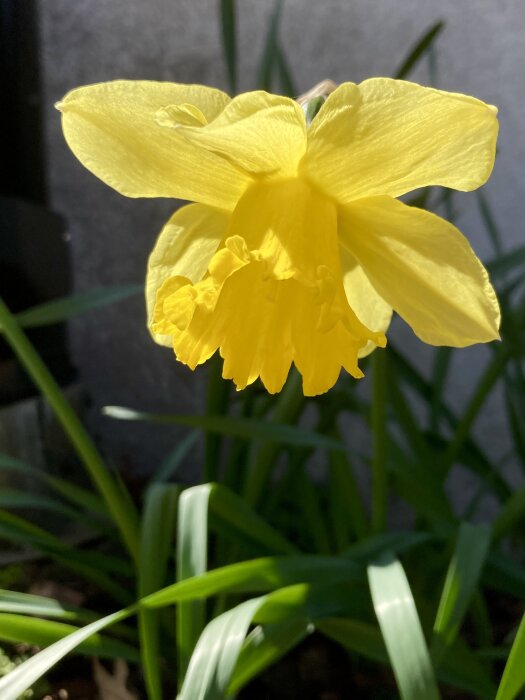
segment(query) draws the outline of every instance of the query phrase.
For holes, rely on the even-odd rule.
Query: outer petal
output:
[[[153,320],[153,313],[157,292],[167,279],[175,277],[183,277],[192,283],[197,283],[202,279],[212,258],[225,234],[229,220],[229,215],[201,204],[192,204],[180,208],[170,219],[161,232],[149,258],[146,280],[146,296],[148,324],[150,328]],[[152,332],[155,341],[161,345],[172,346],[171,338]]]
[[[341,265],[346,296],[349,304],[360,321],[367,327],[375,331],[386,332],[390,324],[393,310],[391,306],[377,293],[367,277],[363,269],[349,250],[343,246],[340,246]],[[359,358],[365,357],[378,347],[373,341],[369,340],[365,346],[358,351]]]
[[[193,106],[209,120],[215,118],[229,102],[230,98],[220,91],[202,86],[143,81],[116,81],[87,86],[73,90],[57,105],[62,114],[63,131],[69,146],[86,168],[119,192],[130,197],[173,197],[196,201],[226,209],[232,208],[249,182],[247,175],[220,156],[192,145],[176,130],[163,126],[158,118],[158,111],[171,105]]]
[[[174,120],[173,124],[193,143],[225,157],[250,173],[290,176],[297,172],[297,166],[306,149],[306,127],[304,113],[299,104],[290,98],[269,94],[263,91],[243,93],[232,100],[214,121],[206,125],[185,126]]]
[[[474,190],[487,180],[493,167],[498,126],[495,108],[473,98],[423,87],[413,83],[385,78],[374,78],[357,85],[350,83],[342,84],[330,95],[310,126],[308,151],[302,165],[307,176],[343,204],[356,199],[377,195],[398,196],[425,185],[441,185],[464,191]]]
[[[389,197],[375,197],[358,201],[340,210],[339,230],[342,243],[353,253],[379,295],[399,313],[423,341],[435,345],[466,346],[479,342],[487,342],[498,338],[500,316],[498,303],[486,271],[472,250],[466,238],[451,224],[431,213],[411,207]]]

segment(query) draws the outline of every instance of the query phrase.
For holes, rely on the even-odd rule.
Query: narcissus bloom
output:
[[[280,391],[293,361],[302,375],[305,395],[324,393],[335,384],[342,367],[355,377],[363,376],[357,360],[385,342],[385,333],[394,309],[423,341],[434,345],[465,346],[498,338],[499,306],[486,272],[464,236],[454,226],[435,215],[400,202],[395,198],[425,185],[440,185],[466,192],[485,183],[493,167],[497,130],[496,109],[476,99],[381,77],[359,84],[344,83],[331,92],[309,124],[298,101],[258,91],[231,98],[219,90],[195,85],[119,81],[82,87],[69,93],[60,104],[65,136],[73,152],[88,169],[122,194],[132,197],[175,197],[196,202],[179,208],[163,229],[149,260],[147,296],[150,329],[157,343],[172,346],[178,359],[193,369],[219,350],[224,360],[223,374],[241,389],[260,377],[269,392]]]

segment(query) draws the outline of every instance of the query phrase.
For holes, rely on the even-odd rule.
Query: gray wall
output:
[[[61,134],[58,113],[51,106],[70,89],[79,85],[118,78],[155,79],[203,83],[226,88],[226,74],[222,58],[216,1],[200,0],[45,0],[40,6],[47,129],[47,149],[52,207],[67,218],[77,291],[101,285],[142,281],[147,257],[162,223],[177,204],[170,201],[128,200],[116,194],[83,169],[67,149]],[[525,198],[524,160],[525,66],[525,2],[521,0],[404,0],[330,0],[320,1],[286,0],[280,36],[300,91],[323,78],[358,81],[374,75],[391,75],[412,43],[437,19],[444,19],[447,25],[438,43],[438,87],[471,94],[500,107],[499,156],[491,182],[485,189],[505,236],[506,248],[523,240],[522,209]],[[72,325],[73,358],[94,401],[93,417],[106,402],[159,410],[200,410],[204,372],[195,375],[174,361],[169,351],[153,345],[145,329],[143,304],[136,300],[85,317]],[[170,430],[155,432],[154,447],[144,447],[152,432],[146,427],[117,424],[94,417],[93,425],[118,460],[125,454],[136,469],[148,469],[177,435]],[[255,73],[273,0],[240,0],[241,88],[253,88]],[[461,352],[451,383],[451,401],[461,404],[488,350],[477,348]],[[458,223],[483,258],[491,252],[471,194],[458,199],[461,214]],[[500,406],[495,399],[481,418],[479,431],[492,431],[492,452],[503,453],[508,438],[503,430]],[[411,332],[397,323],[396,333],[410,341],[414,356],[423,367],[429,355],[421,344],[411,340]],[[427,66],[422,66],[412,78],[428,83]]]

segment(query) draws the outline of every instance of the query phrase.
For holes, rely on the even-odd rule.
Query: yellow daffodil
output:
[[[178,359],[193,369],[219,350],[224,360],[223,374],[241,389],[260,377],[269,392],[280,391],[293,361],[302,374],[305,395],[322,394],[334,385],[342,367],[355,377],[362,376],[357,359],[386,344],[385,333],[394,309],[423,341],[435,345],[465,346],[498,338],[499,306],[485,270],[465,238],[454,226],[434,214],[400,203],[396,198],[422,186],[439,185],[467,192],[485,183],[493,167],[497,130],[496,109],[474,98],[380,77],[359,84],[344,83],[332,91],[309,123],[309,100],[304,108],[295,100],[258,91],[231,98],[219,90],[201,86],[151,82],[116,81],[72,90],[60,104],[66,141],[83,164],[111,187],[129,197],[174,197],[196,202],[179,208],[163,229],[151,254],[146,285],[150,328],[157,343],[172,346]]]

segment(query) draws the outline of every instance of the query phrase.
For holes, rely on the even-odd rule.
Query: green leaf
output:
[[[236,5],[235,0],[220,0],[221,22],[223,45],[224,52],[228,74],[231,93],[233,94],[237,93],[237,53],[236,30]]]
[[[17,459],[5,454],[0,453],[0,471],[10,471],[28,476],[43,481],[50,486],[62,496],[76,506],[94,515],[98,515],[109,516],[108,511],[104,502],[99,496],[87,490],[61,478],[53,476],[44,471],[36,469],[21,460]],[[107,523],[102,526],[107,533]]]
[[[485,194],[482,190],[477,190],[476,193],[480,214],[483,220],[486,229],[496,254],[501,254],[503,249],[501,232],[495,221],[492,211]]]
[[[19,325],[24,328],[31,328],[55,324],[89,311],[115,303],[143,293],[143,285],[136,284],[122,286],[96,289],[88,292],[69,296],[54,300],[31,308],[16,315],[16,319]]]
[[[369,584],[373,603],[400,693],[403,700],[439,700],[440,696],[436,682],[432,665],[412,594],[402,566],[392,553],[382,557],[368,567]]]
[[[273,71],[278,50],[278,38],[279,26],[283,4],[283,0],[276,0],[269,22],[263,52],[257,74],[257,88],[262,90],[271,91]]]
[[[433,629],[433,637],[431,647],[432,657],[436,667],[456,637],[477,587],[489,550],[491,533],[489,527],[484,525],[473,525],[469,523],[462,523],[459,532],[455,550],[448,569]]]
[[[509,655],[497,693],[496,700],[513,700],[525,685],[525,665],[524,661],[525,655],[525,616],[524,614]]]
[[[112,406],[106,406],[103,410],[104,414],[120,420],[132,420],[149,421],[164,424],[173,423],[201,429],[214,433],[251,440],[260,440],[303,447],[309,447],[342,451],[346,449],[342,443],[326,436],[302,429],[294,426],[247,418],[219,415],[202,416],[194,415],[156,414],[145,413],[122,407]]]
[[[493,536],[495,541],[499,541],[507,535],[513,528],[522,523],[525,512],[525,486],[514,492],[504,505],[502,509],[498,514],[493,524]]]
[[[146,492],[141,528],[138,575],[138,591],[140,599],[164,586],[175,527],[177,502],[180,489],[176,485],[152,484]],[[160,635],[160,616],[158,611],[143,609],[139,613],[140,656],[149,700],[162,700],[162,687],[160,663],[161,654]]]
[[[15,700],[65,656],[83,642],[87,640],[94,634],[107,627],[128,617],[134,612],[134,608],[127,608],[100,619],[66,636],[21,664],[7,675],[0,679],[0,697],[4,700]]]
[[[138,559],[138,517],[129,497],[121,484],[107,468],[89,435],[46,366],[2,300],[0,298],[0,324],[4,331],[5,338],[36,385],[46,398],[91,478],[105,501],[111,514],[134,561]]]
[[[282,94],[289,97],[294,98],[298,96],[298,92],[287,61],[283,48],[278,44],[276,57],[277,67],[277,72],[280,84]]]
[[[341,556],[350,557],[353,561],[366,563],[389,551],[400,553],[435,540],[434,534],[423,532],[402,531],[400,532],[388,532],[362,539],[344,551]]]
[[[228,689],[228,694],[234,695],[240,691],[245,685],[296,646],[306,637],[314,631],[314,626],[309,619],[291,619],[276,623],[257,626],[246,638],[240,652]]]
[[[46,620],[9,613],[0,613],[0,640],[10,643],[23,643],[43,647],[47,647],[79,630],[75,626],[61,622]],[[93,634],[79,645],[76,649],[81,654],[113,659],[121,658],[134,663],[138,662],[140,657],[136,649],[123,642],[96,634]]]
[[[316,628],[327,636],[341,644],[347,650],[363,656],[379,663],[388,664],[389,660],[382,636],[378,630],[368,623],[357,620],[342,618],[328,618],[316,621]],[[467,648],[456,643],[452,648],[437,671],[439,677],[441,681],[470,693],[481,700],[493,700],[495,692],[494,687],[483,668],[476,658]]]
[[[311,555],[267,557],[240,562],[215,569],[204,574],[175,583],[141,600],[141,606],[152,608],[161,607],[182,601],[197,600],[224,593],[260,593],[299,583],[322,584],[328,581],[335,582],[339,581],[358,582],[363,580],[363,567],[346,558]]]
[[[179,506],[177,536],[177,581],[181,582],[204,573],[207,569],[208,551],[208,516],[210,496],[212,489],[212,484],[206,484],[188,489],[183,492],[179,500]],[[204,602],[197,600],[189,602],[180,602],[177,608],[177,641],[178,673],[179,685],[185,676],[189,661],[196,643],[205,625],[206,612]]]
[[[113,577],[115,573],[130,574],[128,563],[116,557],[107,557],[95,551],[89,552],[72,547],[44,530],[13,514],[0,510],[0,535],[9,540],[27,546],[29,545],[50,556],[55,560],[71,570],[76,572],[86,579],[94,582],[118,601],[129,602],[129,592],[120,585]],[[108,570],[112,575],[108,575]]]
[[[189,664],[187,673],[179,696],[180,700],[222,700],[225,696],[240,650],[255,612],[264,603],[266,596],[246,601],[217,617],[207,625],[198,642]]]
[[[190,451],[195,445],[199,437],[199,430],[193,430],[180,441],[172,452],[166,458],[152,477],[151,483],[161,483],[169,480],[176,472]]]
[[[443,21],[438,21],[428,29],[412,48],[397,70],[394,74],[395,79],[404,79],[417,64],[420,60],[431,47],[445,26]]]
[[[65,505],[57,500],[39,493],[21,491],[14,489],[2,489],[0,492],[0,507],[4,508],[15,509],[20,508],[24,509],[45,510],[53,512],[61,516],[74,520],[78,519],[79,513],[72,508]]]

